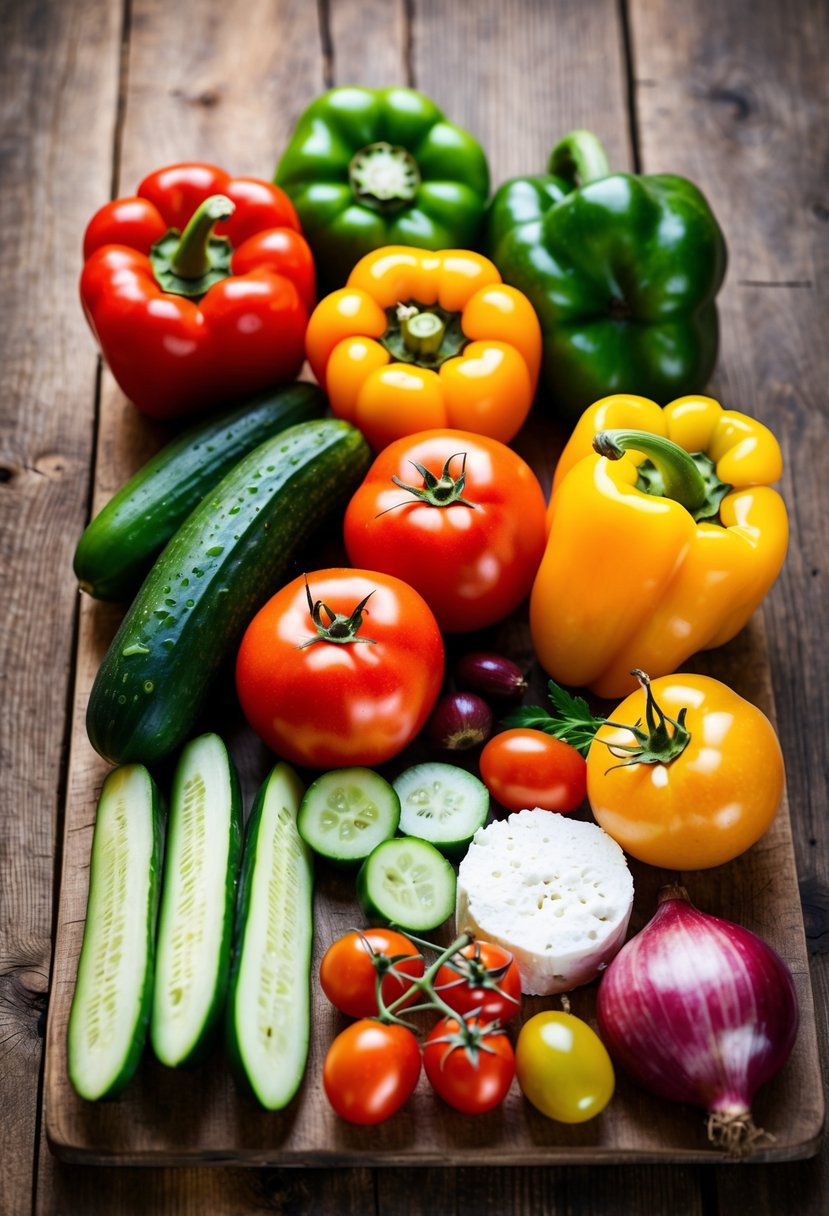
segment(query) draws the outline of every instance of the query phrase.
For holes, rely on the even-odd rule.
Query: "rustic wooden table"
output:
[[[776,430],[785,452],[783,492],[791,507],[792,542],[787,564],[756,626],[771,673],[779,729],[788,763],[789,800],[824,1065],[829,1001],[829,829],[826,816],[826,610],[825,387],[829,373],[825,299],[829,93],[829,6],[817,0],[468,0],[253,0],[233,6],[222,0],[0,0],[3,262],[8,291],[2,299],[2,450],[0,454],[2,735],[3,825],[0,831],[0,1102],[0,1210],[4,1214],[283,1213],[605,1213],[823,1212],[829,1187],[829,1149],[808,1162],[741,1167],[646,1166],[299,1170],[218,1168],[146,1169],[65,1165],[49,1154],[41,1114],[43,1034],[48,997],[74,691],[78,601],[70,557],[91,507],[96,468],[118,467],[108,444],[152,444],[141,429],[100,425],[122,404],[99,364],[76,299],[80,237],[87,217],[109,196],[130,191],[148,169],[180,159],[208,159],[241,173],[268,176],[301,108],[330,83],[414,83],[479,136],[489,153],[494,181],[543,167],[552,140],[575,125],[601,134],[615,167],[684,173],[702,185],[726,231],[731,259],[722,304],[722,352],[711,391],[731,406],[755,413]],[[97,476],[98,496],[114,489]]]

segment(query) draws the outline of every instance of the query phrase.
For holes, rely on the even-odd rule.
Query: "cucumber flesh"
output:
[[[110,772],[101,789],[93,838],[87,913],[76,984],[68,1025],[68,1071],[72,1085],[81,1097],[91,1101],[113,1096],[127,1084],[137,1068],[144,1046],[152,998],[153,960],[161,847],[160,797],[149,773],[142,765],[127,765]]]
[[[317,778],[307,790],[301,802],[298,819],[298,829],[305,842],[318,854],[336,864],[362,861],[380,843],[395,836],[400,816],[400,801],[393,787],[372,769],[353,767],[330,771]]]
[[[451,864],[434,846],[423,840],[407,837],[399,837],[380,844],[363,863],[356,880],[357,898],[364,913],[372,923],[394,924],[413,933],[434,930],[453,914],[455,905],[456,877]]]
[[[267,778],[257,798],[248,827],[244,851],[241,895],[228,1007],[228,1052],[236,1073],[264,1108],[277,1111],[286,1106],[298,1089],[304,1075],[310,1036],[310,978],[313,925],[312,913],[313,871],[311,854],[297,831],[296,819],[304,787],[295,772],[285,763],[279,763]]]
[[[155,1056],[166,1066],[175,1067],[197,1061],[204,1053],[224,1005],[228,981],[233,916],[241,841],[241,807],[238,778],[223,741],[213,733],[191,740],[183,749],[175,771],[170,805],[157,946],[153,1006],[150,1033]]]
[[[413,766],[399,775],[393,784],[401,803],[400,829],[402,833],[427,840],[449,856],[455,856],[464,851],[477,830],[485,824],[489,810],[489,793],[482,781],[467,771],[451,764],[428,762]]]

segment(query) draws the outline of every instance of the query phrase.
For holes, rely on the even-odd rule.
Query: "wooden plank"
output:
[[[0,6],[0,125],[3,148],[0,172],[0,212],[4,242],[0,360],[5,374],[0,416],[0,566],[0,670],[4,674],[0,750],[5,809],[0,837],[2,940],[0,947],[0,1104],[0,1210],[13,1214],[30,1210],[38,1129],[38,1082],[50,960],[55,833],[65,761],[65,717],[77,592],[71,569],[74,538],[83,523],[88,495],[97,359],[79,310],[66,310],[65,301],[75,299],[81,219],[110,184],[112,131],[116,111],[119,22],[118,6],[69,0],[59,7],[44,0],[24,5],[5,0]]]
[[[325,30],[327,44],[330,48],[330,84],[339,86],[355,84],[367,87],[384,87],[409,84],[410,66],[408,61],[410,29],[406,0],[328,0],[323,9],[326,17]]]
[[[825,122],[829,93],[825,66],[829,43],[829,10],[820,3],[757,6],[742,0],[723,6],[711,0],[692,0],[678,25],[674,4],[633,2],[631,17],[642,161],[652,171],[669,168],[694,178],[708,194],[727,234],[731,261],[722,301],[722,354],[713,389],[721,398],[762,418],[780,438],[786,461],[781,489],[791,508],[792,533],[787,564],[764,609],[773,692],[785,745],[796,861],[812,943],[811,978],[819,1010],[829,1004],[829,967],[826,956],[826,911],[829,906],[829,834],[825,813],[827,790],[822,749],[814,742],[829,735],[825,690],[825,555],[828,541],[823,458],[829,436],[825,408],[825,274],[827,266],[825,187],[826,137]],[[829,1145],[819,1157],[801,1166],[752,1171],[752,1210],[762,1214],[786,1210],[822,1213],[829,1188]],[[719,1170],[716,1189],[722,1210],[745,1205],[745,1181],[729,1170]],[[825,1014],[817,1022],[824,1069],[829,1053]]]

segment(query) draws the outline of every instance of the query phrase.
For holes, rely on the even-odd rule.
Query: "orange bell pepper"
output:
[[[476,253],[461,250],[433,251],[391,245],[366,255],[352,270],[346,286],[323,299],[312,314],[306,337],[306,351],[314,374],[326,390],[334,414],[357,425],[377,451],[394,440],[427,429],[448,428],[472,431],[506,443],[518,432],[530,409],[537,384],[541,358],[541,331],[534,310],[522,293],[503,283],[493,263]]]

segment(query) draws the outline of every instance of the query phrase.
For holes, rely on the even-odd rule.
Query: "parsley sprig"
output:
[[[521,727],[541,730],[568,743],[579,751],[582,755],[586,755],[597,731],[606,719],[594,716],[584,698],[570,693],[550,679],[548,686],[548,692],[555,714],[540,706],[525,706],[518,709],[502,721],[505,727]]]

